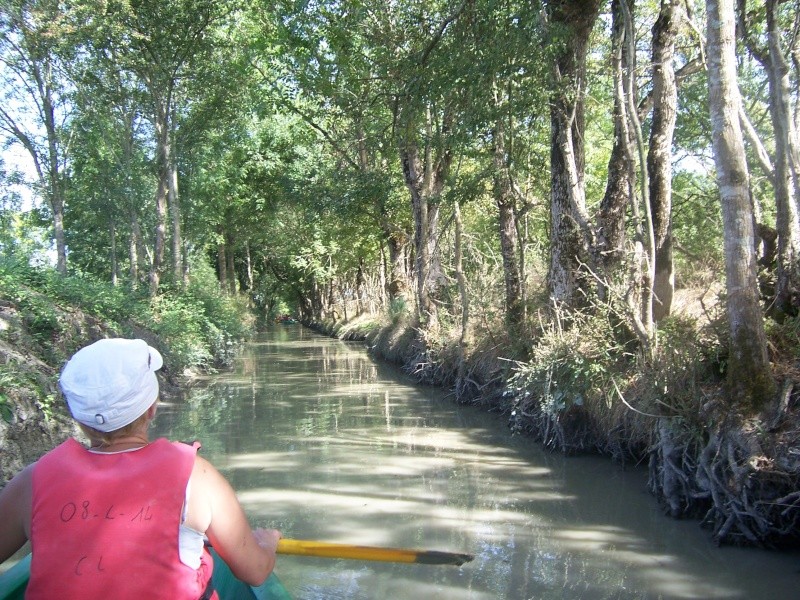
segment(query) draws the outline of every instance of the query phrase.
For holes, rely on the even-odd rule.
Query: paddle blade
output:
[[[278,545],[277,551],[281,554],[374,561],[429,564],[434,565],[452,565],[459,566],[472,560],[473,556],[469,554],[456,553],[437,551],[361,546],[304,540],[280,539]]]

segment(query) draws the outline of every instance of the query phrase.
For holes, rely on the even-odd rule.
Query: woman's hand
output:
[[[275,554],[277,551],[277,545],[282,536],[281,532],[275,529],[258,528],[253,530],[254,537],[255,537],[259,546]]]

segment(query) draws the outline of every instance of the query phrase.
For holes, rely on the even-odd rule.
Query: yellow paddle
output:
[[[436,551],[363,546],[306,540],[280,539],[276,551],[280,554],[377,561],[429,564],[434,565],[454,565],[459,566],[473,559],[473,555],[468,554]]]

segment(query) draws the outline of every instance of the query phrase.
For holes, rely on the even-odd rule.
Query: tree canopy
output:
[[[0,53],[4,67],[0,128],[6,147],[28,156],[36,176],[30,183],[39,215],[47,219],[60,271],[75,270],[158,294],[161,285],[184,286],[195,259],[214,266],[223,290],[249,294],[264,306],[285,306],[312,320],[377,307],[403,306],[432,334],[459,321],[479,339],[498,326],[518,341],[521,358],[530,350],[531,317],[542,307],[567,315],[600,302],[615,306],[646,357],[658,352],[660,322],[671,317],[676,289],[690,289],[730,275],[736,247],[749,244],[755,249],[746,280],[758,304],[780,318],[797,313],[798,227],[797,71],[790,68],[797,46],[796,2],[746,2],[718,7],[738,30],[734,82],[741,100],[716,104],[713,72],[719,52],[703,2],[527,2],[512,0],[436,0],[245,3],[191,0],[169,4],[83,0],[65,6],[45,0],[4,0],[0,6]],[[743,189],[755,223],[752,241],[731,241],[715,184],[722,146],[711,145],[718,132],[709,105],[742,134],[740,154],[748,167]],[[4,174],[8,192],[2,215],[9,228],[20,209],[9,194],[20,177],[12,170]],[[19,252],[21,233],[5,232],[2,249]]]

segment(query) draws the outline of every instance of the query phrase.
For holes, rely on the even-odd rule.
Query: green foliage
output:
[[[783,364],[793,369],[800,358],[800,316],[784,318],[781,322],[769,318],[766,322],[766,331],[770,347],[774,355],[774,362]]]
[[[13,411],[11,407],[11,403],[5,393],[0,392],[0,418],[7,423],[11,423],[13,419]],[[1,377],[0,380],[0,388],[3,387],[3,382]]]
[[[101,320],[115,324],[128,320],[136,320],[140,315],[143,296],[125,287],[116,287],[87,276],[80,275],[62,276],[51,268],[38,268],[18,260],[0,258],[0,283],[4,292],[24,311],[31,333],[38,336],[56,333],[58,329],[56,303],[75,307],[93,315]]]
[[[614,391],[613,376],[624,369],[632,357],[617,340],[619,336],[608,316],[599,313],[593,314],[577,314],[569,325],[556,322],[547,326],[531,351],[530,362],[519,364],[509,380],[509,390],[518,401],[514,412],[527,413],[536,410],[555,417],[573,407],[587,404],[611,406]]]
[[[236,343],[251,334],[254,322],[243,301],[223,295],[217,284],[203,285],[202,277],[190,284],[185,292],[174,291],[154,297],[150,302],[150,313],[146,325],[158,335],[171,359],[171,366],[177,373],[189,368],[212,369],[215,365],[229,363]]]
[[[175,296],[170,294],[157,296],[152,299],[150,305],[152,316],[151,327],[161,340],[166,350],[173,359],[172,365],[179,373],[186,368],[193,366],[209,366],[212,358],[209,348],[204,344],[203,325],[204,317],[202,306],[192,302],[186,297]]]
[[[65,358],[56,348],[58,340],[67,334],[66,316],[70,310],[79,309],[120,334],[138,328],[150,329],[163,340],[167,364],[175,373],[192,367],[206,368],[229,361],[236,342],[248,336],[252,327],[252,319],[243,300],[222,295],[212,270],[208,266],[198,265],[185,291],[172,289],[152,299],[142,293],[96,280],[87,276],[60,276],[51,269],[35,268],[24,262],[0,258],[0,295],[17,307],[28,335],[41,347],[48,362],[57,363]],[[60,352],[68,354],[77,348],[67,347]]]
[[[393,325],[397,325],[405,321],[410,317],[411,313],[409,309],[407,301],[405,297],[396,297],[391,302],[389,309],[389,317]]]
[[[44,262],[44,256],[49,245],[47,238],[49,233],[41,210],[22,211],[22,198],[19,192],[19,186],[23,184],[24,179],[20,173],[9,173],[4,171],[2,159],[0,159],[0,255],[10,258],[15,257],[19,259],[25,257],[32,261]]]
[[[105,321],[109,321],[118,323],[127,320],[135,320],[141,317],[143,294],[124,286],[115,287],[109,283],[101,282],[85,276],[72,276],[67,278],[59,277],[54,277],[51,289],[59,298],[68,303],[76,305]]]
[[[557,322],[544,326],[543,335],[537,339],[529,362],[518,365],[509,379],[506,396],[512,398],[511,425],[515,431],[531,428],[544,438],[544,442],[554,448],[583,447],[586,442],[618,456],[641,456],[651,442],[652,426],[656,417],[667,417],[671,427],[681,427],[697,436],[703,436],[702,406],[709,401],[705,390],[719,388],[722,379],[717,366],[721,345],[711,328],[701,328],[693,318],[671,317],[659,323],[659,347],[652,359],[644,361],[614,315],[598,310],[593,314],[580,314],[569,324]]]
[[[199,261],[192,267],[192,275],[185,294],[187,298],[192,298],[203,307],[203,313],[210,324],[215,324],[227,337],[240,339],[246,337],[251,333],[249,316],[241,298],[228,296],[222,293],[219,288],[214,271],[205,263]]]
[[[724,349],[711,326],[701,327],[692,318],[672,316],[659,323],[659,349],[651,364],[642,365],[637,372],[638,381],[634,384],[631,392],[638,397],[645,411],[669,416],[684,423],[693,422],[699,429],[699,408],[703,401],[703,386],[720,382],[719,357],[720,351]]]
[[[36,404],[46,420],[53,419],[56,408],[56,395],[46,391],[34,371],[30,371],[23,368],[11,361],[0,366],[0,418],[8,424],[15,420],[14,411],[15,398],[19,393],[32,394],[36,399]]]
[[[722,272],[722,218],[717,186],[713,178],[696,173],[683,171],[676,173],[673,182],[673,230],[676,244],[679,250],[675,255],[677,287],[690,287],[703,281],[703,276],[707,271]]]
[[[6,258],[0,258],[0,288],[3,296],[17,306],[20,316],[29,336],[37,343],[45,347],[59,332],[61,327],[58,314],[52,301],[42,294],[38,289],[46,286],[48,279],[48,273],[29,267],[26,263]]]

